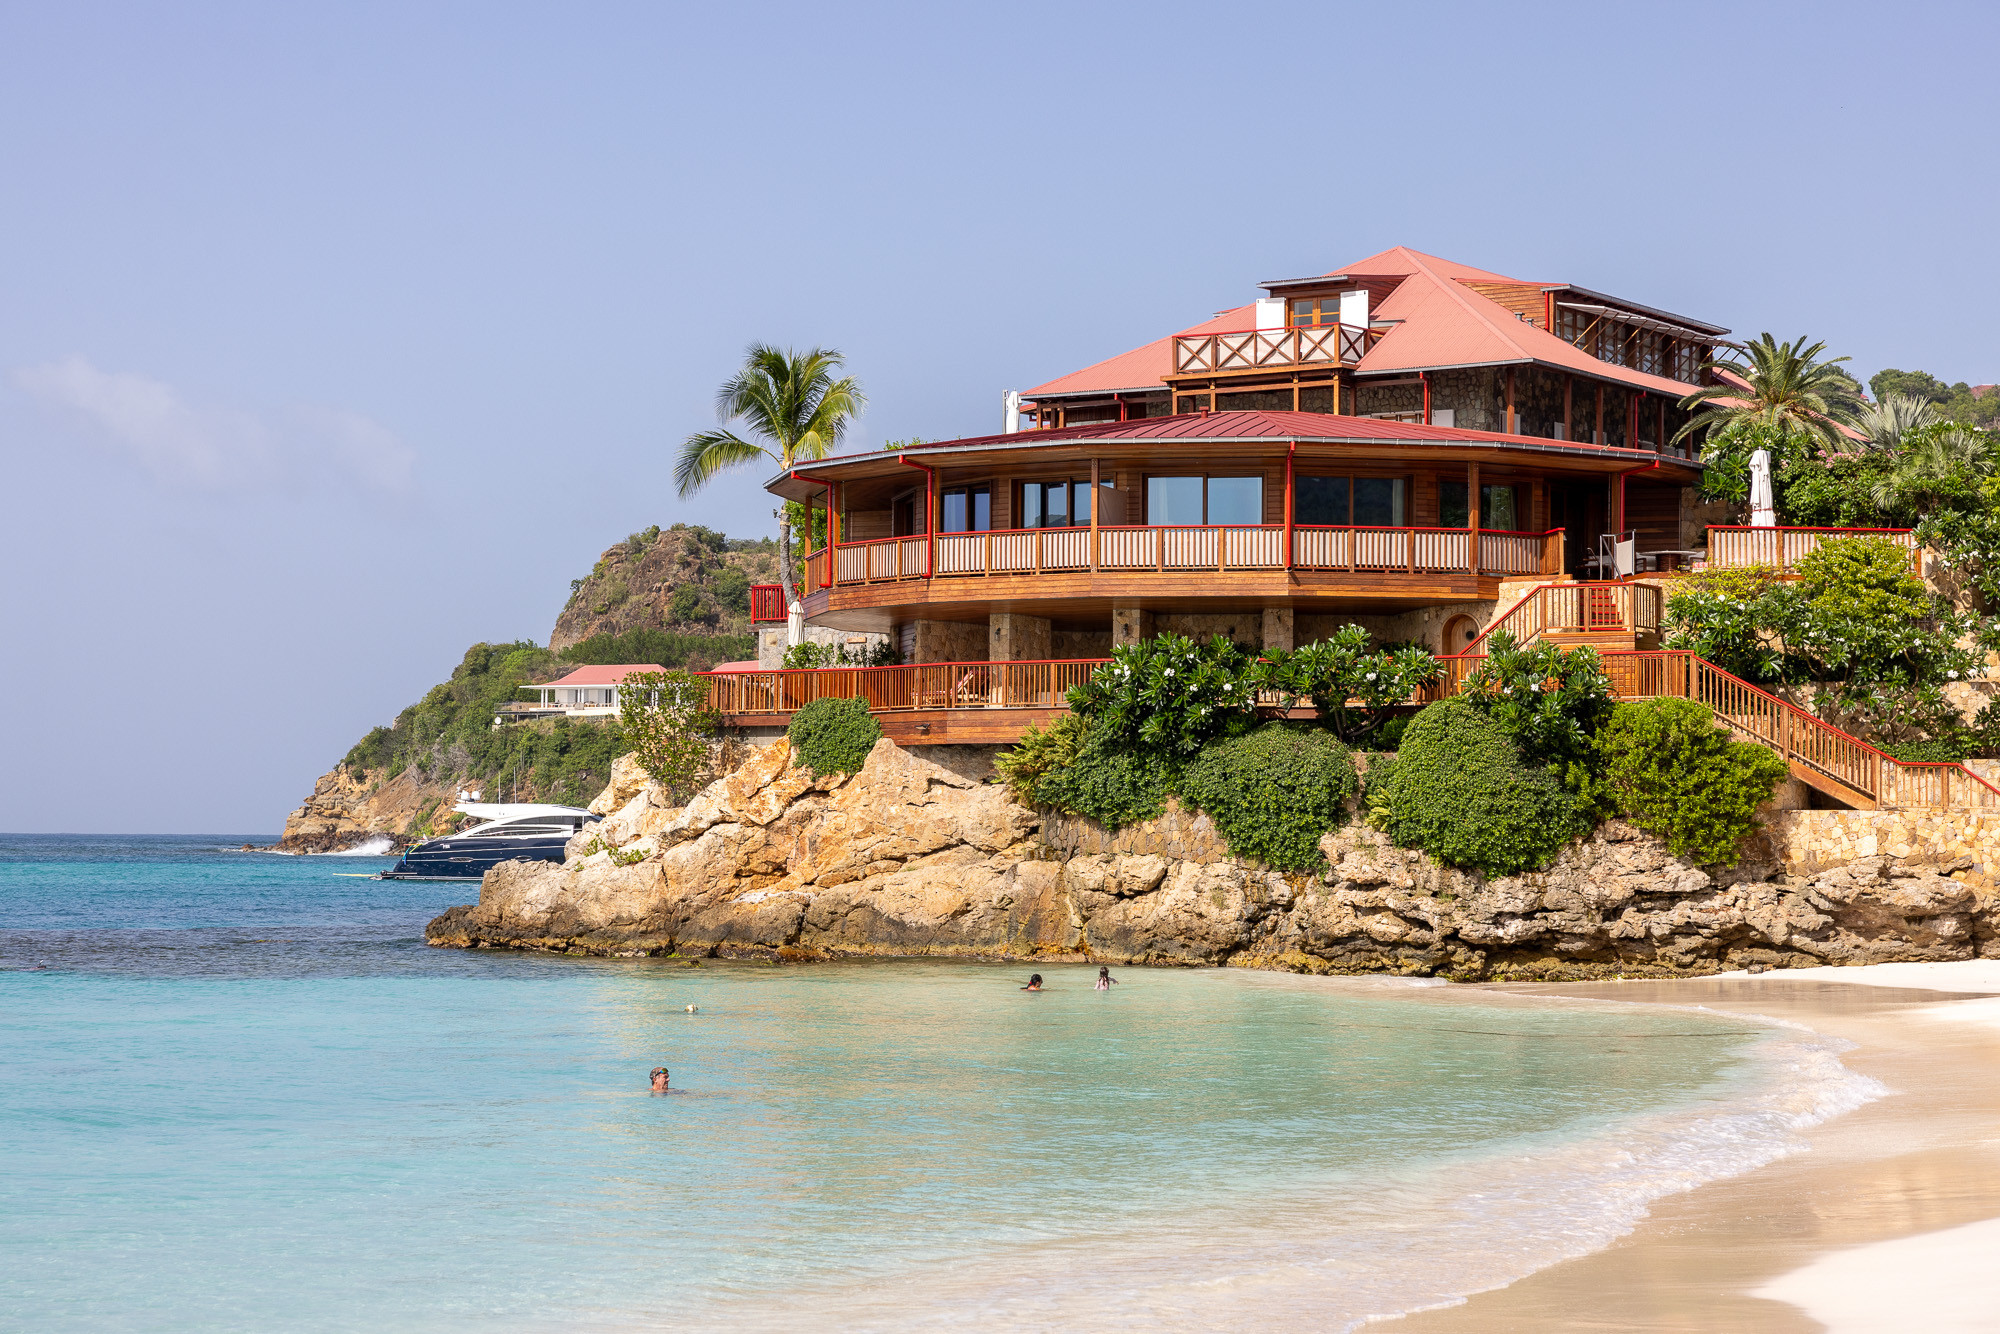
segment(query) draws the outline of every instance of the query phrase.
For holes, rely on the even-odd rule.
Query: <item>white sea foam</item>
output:
[[[1653,1200],[1751,1170],[1805,1147],[1800,1132],[1887,1094],[1884,1085],[1844,1068],[1837,1056],[1849,1043],[1775,1024],[1754,1050],[1758,1076],[1717,1100],[1617,1124],[1579,1141],[1531,1146],[1524,1152],[1449,1160],[1415,1172],[1340,1177],[1260,1200],[1218,1205],[1196,1217],[1142,1218],[1105,1235],[1027,1243],[941,1273],[917,1274],[858,1290],[818,1291],[756,1311],[718,1312],[732,1327],[783,1327],[810,1309],[821,1324],[854,1330],[946,1327],[1256,1330],[1278,1327],[1346,1331],[1399,1314],[1456,1303],[1556,1263],[1600,1249],[1639,1224]]]
[[[368,839],[353,847],[325,854],[335,856],[376,857],[388,855],[393,851],[393,841],[388,835]]]

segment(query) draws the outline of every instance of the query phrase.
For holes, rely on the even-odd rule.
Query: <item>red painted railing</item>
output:
[[[1524,647],[1545,632],[1588,633],[1614,631],[1641,633],[1660,629],[1663,601],[1660,589],[1652,584],[1602,581],[1538,585],[1493,620],[1466,649],[1466,654],[1480,653],[1491,635],[1505,630],[1519,645]]]
[[[1709,526],[1706,567],[1712,569],[1770,566],[1786,573],[1824,541],[1838,538],[1875,537],[1892,540],[1910,551],[1913,568],[1920,568],[1920,550],[1913,531],[1904,529]]]
[[[1480,529],[1476,551],[1467,528],[1439,528],[1293,525],[1288,559],[1285,524],[1176,526],[1107,525],[944,533],[837,543],[830,566],[827,548],[812,552],[805,558],[805,582],[808,592],[836,584],[860,584],[919,579],[1069,572],[1340,570],[1360,572],[1467,573],[1507,576],[1560,573],[1563,529],[1535,533]]]
[[[1710,708],[1718,721],[1741,736],[1775,750],[1804,781],[1825,780],[1878,807],[1941,806],[2000,811],[2000,790],[1959,763],[1903,762],[1687,651],[1612,651],[1601,653],[1614,693],[1623,698],[1677,697],[1694,699]],[[1429,700],[1457,693],[1486,655],[1464,654],[1442,659],[1445,676],[1425,694]]]
[[[874,712],[956,709],[1062,709],[1066,690],[1082,683],[1103,659],[992,662],[928,663],[902,666],[729,671],[704,674],[711,685],[707,707],[726,715],[787,714],[817,699],[864,699]]]
[[[757,584],[750,587],[750,618],[753,623],[786,621],[788,615],[782,584]]]

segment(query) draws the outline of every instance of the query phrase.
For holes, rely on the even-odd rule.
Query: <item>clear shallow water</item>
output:
[[[1332,982],[1234,972],[1123,970],[1112,993],[1091,991],[1092,968],[1043,967],[1050,991],[1020,994],[1026,967],[882,962],[787,968],[429,950],[421,924],[472,887],[351,879],[376,861],[220,853],[243,838],[0,839],[0,1325],[39,1329],[336,1329],[908,1326],[1350,1328],[1363,1317],[1448,1300],[1604,1243],[1659,1194],[1768,1160],[1791,1145],[1797,1129],[1871,1095],[1816,1039],[1713,1015],[1513,998],[1379,980]],[[645,1070],[669,1064],[677,1094],[650,1096]]]

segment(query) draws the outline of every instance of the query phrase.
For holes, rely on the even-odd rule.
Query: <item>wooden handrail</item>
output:
[[[1921,572],[1921,550],[1912,530],[1884,528],[1812,528],[1709,525],[1706,566],[1712,570],[1766,565],[1788,574],[1795,564],[1817,550],[1822,541],[1840,538],[1870,537],[1890,540],[1910,551],[1913,569]]]
[[[1537,585],[1487,625],[1466,649],[1467,654],[1475,653],[1496,632],[1506,630],[1519,646],[1526,646],[1543,633],[1555,630],[1581,632],[1616,630],[1636,633],[1660,628],[1663,598],[1655,585],[1617,581],[1581,581]]]
[[[1786,760],[1795,775],[1857,804],[1866,803],[1879,807],[1948,806],[2000,811],[2000,790],[1958,762],[1903,762],[1809,713],[1685,650],[1613,650],[1600,653],[1616,694],[1626,698],[1676,697],[1693,699],[1709,707],[1718,721],[1740,736],[1770,748]],[[1470,653],[1444,658],[1445,676],[1425,694],[1431,701],[1457,692],[1485,655]]]

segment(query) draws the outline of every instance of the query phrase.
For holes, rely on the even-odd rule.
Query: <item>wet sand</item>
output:
[[[2000,962],[1804,970],[1688,981],[1506,986],[1494,990],[1701,1006],[1786,1020],[1856,1042],[1842,1062],[1890,1087],[1890,1095],[1802,1134],[1810,1148],[1749,1173],[1656,1201],[1644,1223],[1609,1248],[1547,1269],[1461,1304],[1385,1322],[1383,1328],[1413,1334],[1478,1331],[1831,1331],[1835,1332],[2000,1329],[2000,1224],[1967,1228],[2000,1218]]]

